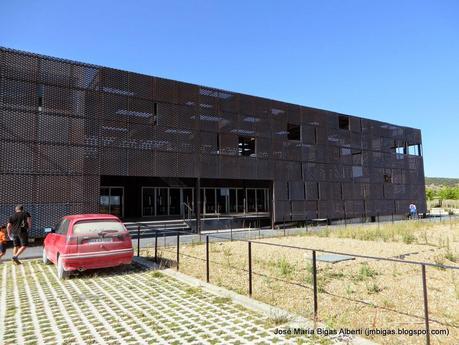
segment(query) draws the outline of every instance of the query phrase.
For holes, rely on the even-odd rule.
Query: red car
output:
[[[116,216],[105,214],[82,214],[80,215],[72,215],[63,217],[55,228],[48,228],[44,231],[48,233],[44,241],[43,250],[43,261],[45,264],[54,263],[57,267],[58,277],[62,279],[68,276],[70,271],[103,268],[116,266],[124,264],[130,264],[133,256],[133,251],[131,237],[122,222]]]

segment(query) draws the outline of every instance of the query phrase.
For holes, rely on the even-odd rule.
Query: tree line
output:
[[[444,187],[436,188],[430,187],[426,187],[426,199],[429,200],[439,199],[440,200],[459,200],[459,186],[452,186],[454,187],[446,186],[442,186]]]

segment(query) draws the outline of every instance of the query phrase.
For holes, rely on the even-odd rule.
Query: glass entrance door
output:
[[[193,189],[191,188],[183,188],[182,191],[183,194],[182,199],[183,197],[182,204],[182,215],[184,215],[188,218],[194,211],[193,193]]]
[[[123,203],[124,195],[124,187],[115,187],[110,186],[106,187],[100,187],[99,212],[102,213],[106,213],[114,215],[122,218],[124,215],[124,207]]]
[[[180,215],[181,203],[180,198],[181,200],[181,189],[179,188],[170,188],[169,191],[169,214],[172,215]]]
[[[248,189],[246,190],[247,194],[247,212],[249,213],[256,212],[256,196],[255,189]]]
[[[224,214],[228,213],[228,207],[229,189],[227,188],[218,188],[216,189],[217,203],[217,213]]]
[[[143,210],[142,216],[154,216],[155,214],[155,203],[154,205],[155,197],[155,188],[147,187],[143,187],[142,190],[142,212]]]
[[[157,188],[156,191],[156,215],[168,215],[168,188]]]

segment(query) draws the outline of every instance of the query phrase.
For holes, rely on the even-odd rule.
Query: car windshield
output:
[[[104,220],[96,221],[92,220],[90,221],[84,221],[78,222],[74,225],[73,230],[73,235],[84,234],[94,234],[102,232],[117,232],[124,231],[124,227],[123,224],[117,221],[108,220]]]

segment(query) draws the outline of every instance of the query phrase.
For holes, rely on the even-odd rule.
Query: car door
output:
[[[64,218],[59,224],[58,228],[56,228],[54,235],[54,246],[55,252],[53,253],[53,257],[54,261],[52,262],[57,262],[57,254],[67,253],[66,247],[67,237],[67,233],[69,225],[69,220]]]
[[[57,253],[56,246],[56,238],[57,240],[56,232],[59,228],[62,222],[63,222],[63,218],[53,227],[53,232],[48,234],[45,239],[45,248],[47,253],[48,259],[49,259],[53,262],[56,263],[56,251]]]

